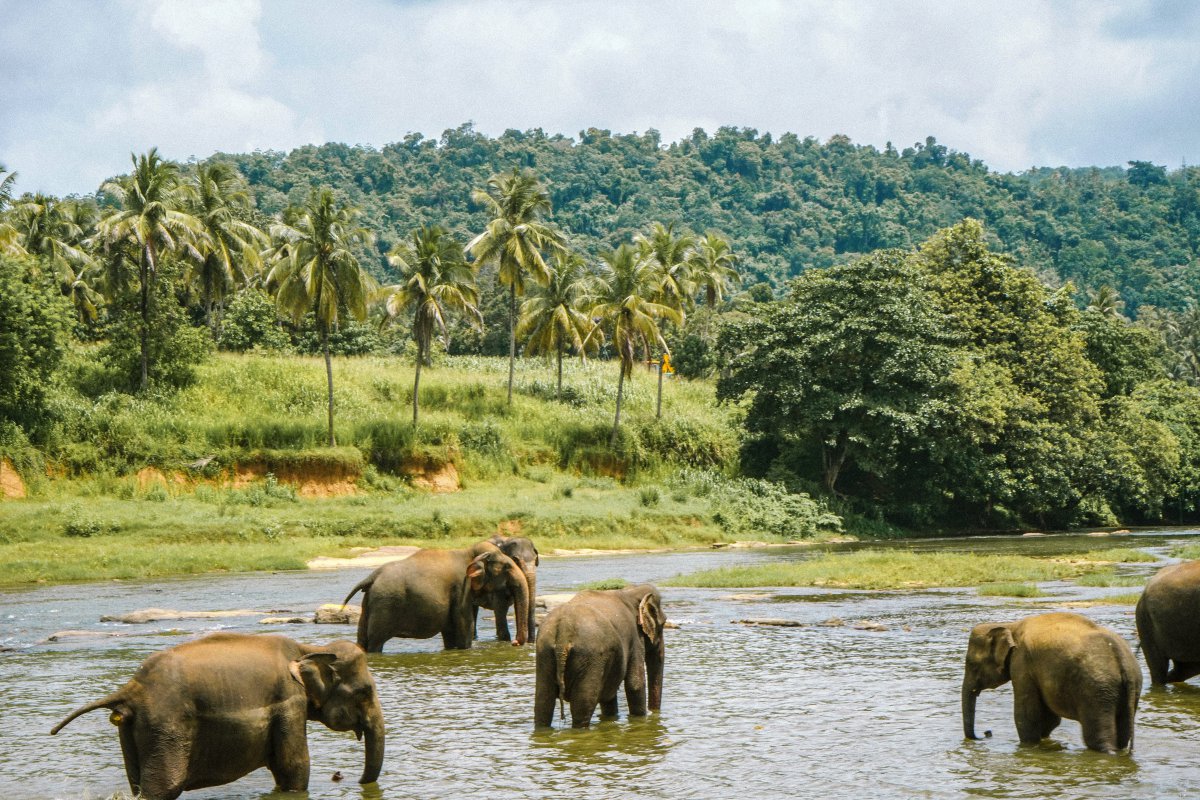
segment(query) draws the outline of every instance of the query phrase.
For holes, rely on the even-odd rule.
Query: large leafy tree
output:
[[[550,266],[550,279],[546,285],[534,288],[522,305],[517,333],[526,343],[526,352],[532,355],[543,353],[554,353],[557,360],[557,381],[556,398],[562,399],[562,365],[564,352],[568,347],[583,357],[588,348],[600,345],[597,336],[588,337],[594,327],[590,313],[593,300],[594,279],[581,255],[565,251],[557,251]]]
[[[46,411],[46,390],[65,349],[66,335],[62,322],[64,317],[63,300],[39,288],[36,283],[28,279],[32,265],[29,258],[0,254],[0,377],[0,422],[11,421],[29,430],[44,419]]]
[[[412,312],[412,334],[417,347],[415,363],[412,407],[414,428],[418,424],[419,404],[419,388],[422,366],[429,362],[431,342],[436,331],[447,336],[449,315],[458,314],[482,323],[473,266],[467,262],[462,245],[452,234],[439,226],[424,226],[412,232],[408,241],[396,246],[389,255],[389,263],[399,271],[400,282],[386,290],[386,308],[389,320],[397,319],[408,310]]]
[[[544,285],[550,280],[550,270],[545,259],[545,251],[561,247],[561,235],[542,219],[551,209],[550,197],[533,172],[514,169],[510,172],[495,174],[489,178],[485,187],[474,191],[471,196],[474,202],[484,207],[491,218],[485,229],[468,244],[466,249],[479,264],[495,263],[497,270],[497,279],[509,292],[509,360],[508,401],[511,405],[516,351],[517,297],[524,295],[529,282]]]
[[[665,351],[667,347],[659,328],[660,321],[665,320],[679,324],[682,320],[682,313],[679,309],[656,300],[659,295],[660,277],[656,264],[641,255],[640,249],[625,243],[602,255],[595,286],[595,304],[591,312],[607,329],[619,359],[620,369],[613,430],[611,437],[612,447],[617,444],[625,378],[632,376],[637,347],[644,342],[654,343]]]
[[[763,307],[762,313],[726,327],[722,334],[721,348],[729,355],[726,370],[716,386],[720,400],[748,400],[746,427],[804,477],[815,477],[829,493],[837,493],[841,474],[852,464],[860,474],[874,479],[893,478],[905,454],[930,432],[930,423],[949,392],[946,376],[956,362],[953,349],[943,333],[941,316],[934,304],[926,277],[900,251],[880,251],[850,264],[806,273],[794,282],[789,299]]]
[[[215,341],[220,335],[220,319],[226,297],[237,288],[245,286],[261,267],[259,252],[269,244],[266,234],[242,218],[250,212],[250,198],[236,170],[225,162],[212,162],[198,167],[196,178],[196,192],[190,203],[190,211],[200,222],[207,236],[199,250],[199,258],[192,264],[187,280],[198,289],[204,309],[206,321]]]
[[[181,181],[177,165],[162,159],[153,148],[145,154],[132,156],[134,172],[125,178],[105,184],[101,190],[117,204],[116,208],[98,223],[98,236],[115,258],[133,257],[136,261],[140,293],[139,310],[141,321],[139,336],[141,386],[143,390],[148,386],[151,374],[150,323],[160,258],[174,253],[195,261],[206,238],[200,221],[187,210],[194,188]]]
[[[362,269],[353,248],[371,240],[370,232],[357,224],[358,209],[339,204],[330,189],[314,189],[304,206],[292,209],[270,230],[274,245],[269,251],[272,264],[266,283],[275,290],[277,306],[298,323],[309,313],[313,314],[325,361],[328,399],[328,443],[335,447],[333,378],[329,336],[345,313],[359,320],[366,318],[371,281]]]

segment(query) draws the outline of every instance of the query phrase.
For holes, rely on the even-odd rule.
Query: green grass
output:
[[[1157,556],[1144,550],[1132,548],[1109,548],[1109,549],[1081,551],[1078,555],[1069,555],[1065,558],[1079,558],[1098,562],[1121,563],[1152,563],[1160,560]]]
[[[1200,544],[1187,544],[1174,547],[1171,551],[1171,556],[1185,560],[1192,560],[1200,558]]]
[[[969,553],[918,553],[896,550],[862,550],[848,553],[825,554],[808,560],[760,565],[721,568],[671,578],[664,583],[670,586],[737,588],[819,586],[860,589],[888,589],[974,586],[995,583],[1027,583],[1074,578],[1104,568],[1097,564],[1011,555],[981,555]]]
[[[629,585],[625,579],[619,578],[608,578],[585,583],[578,586],[579,590],[601,590],[622,589]]]
[[[1023,583],[998,583],[996,584],[986,584],[978,588],[979,596],[1024,597],[1042,597],[1047,595],[1036,586]]]
[[[1076,579],[1076,583],[1082,586],[1091,587],[1140,587],[1145,585],[1147,578],[1139,576],[1118,575],[1111,570],[1102,570],[1085,574]]]

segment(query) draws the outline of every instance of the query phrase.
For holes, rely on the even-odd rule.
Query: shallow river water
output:
[[[663,589],[667,615],[680,626],[668,631],[662,714],[629,720],[621,697],[621,718],[581,731],[532,732],[533,650],[495,643],[489,618],[480,619],[481,641],[469,652],[442,652],[440,640],[390,640],[382,654],[370,658],[388,725],[387,756],[378,786],[357,785],[364,751],[352,736],[310,723],[311,798],[616,798],[1139,798],[1200,796],[1200,685],[1147,690],[1140,701],[1134,754],[1107,757],[1084,750],[1077,723],[1065,720],[1049,741],[1033,748],[1017,745],[1009,687],[980,695],[976,726],[994,731],[992,739],[965,741],[960,731],[959,686],[968,628],[981,621],[1012,619],[1077,600],[1133,591],[1043,584],[1055,596],[1034,601],[981,597],[972,589],[901,592],[856,592],[812,589],[750,590]],[[0,593],[0,674],[0,799],[103,798],[127,789],[116,734],[103,711],[82,717],[54,738],[47,731],[72,709],[120,687],[149,653],[207,630],[277,631],[311,643],[355,636],[351,626],[260,625],[259,616],[132,625],[99,622],[99,616],[150,607],[195,610],[251,608],[309,613],[318,603],[337,602],[367,571],[343,572],[252,574],[159,581],[73,585]],[[811,548],[768,549],[542,559],[539,593],[571,591],[583,582],[615,577],[647,582],[710,567],[809,557]],[[1097,544],[1076,536],[905,542],[898,547],[1043,554]],[[231,785],[184,794],[184,798],[271,798],[271,775],[262,769]],[[1131,606],[1103,605],[1076,609],[1136,642]],[[1166,531],[1109,540],[1113,546],[1145,547],[1160,554],[1195,531]],[[767,617],[797,620],[805,627],[745,626],[733,620]],[[55,632],[72,629],[120,636],[46,640]],[[1121,567],[1123,572],[1148,575],[1164,563]]]

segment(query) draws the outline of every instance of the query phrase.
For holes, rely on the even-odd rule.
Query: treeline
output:
[[[842,135],[826,141],[726,127],[710,134],[700,129],[681,141],[664,143],[657,132],[623,135],[590,128],[574,138],[532,130],[487,137],[466,124],[433,140],[416,133],[380,148],[334,144],[301,147],[289,153],[263,152],[225,156],[245,175],[255,193],[258,210],[269,216],[302,201],[312,186],[329,185],[363,210],[365,224],[378,233],[376,262],[416,224],[439,224],[464,237],[478,229],[485,215],[469,196],[489,175],[518,166],[535,169],[548,188],[553,208],[547,220],[576,236],[584,250],[598,251],[643,230],[647,220],[672,221],[698,232],[718,230],[741,256],[747,285],[766,280],[778,290],[803,271],[843,263],[880,248],[909,249],[967,216],[984,221],[991,246],[1013,256],[1052,286],[1071,281],[1085,293],[1115,286],[1132,317],[1146,304],[1179,312],[1197,300],[1200,284],[1200,167],[1171,168],[1135,161],[1126,168],[1036,168],[1020,174],[1001,173],[932,139],[899,149],[856,145]]]
[[[742,452],[746,472],[843,500],[848,506],[909,528],[1010,529],[1028,526],[1058,528],[1140,522],[1194,522],[1200,514],[1200,388],[1168,374],[1173,361],[1158,330],[1126,320],[1112,295],[1101,295],[1081,311],[1070,285],[1055,290],[989,247],[980,222],[970,219],[939,232],[915,250],[882,250],[845,265],[807,272],[793,283],[787,298],[726,325],[719,339],[722,369],[717,396],[745,403],[748,438]]]

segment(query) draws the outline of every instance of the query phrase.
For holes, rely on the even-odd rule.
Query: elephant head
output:
[[[964,735],[970,739],[977,739],[974,729],[976,699],[982,690],[996,688],[1010,681],[1009,665],[1012,651],[1016,644],[1011,624],[985,623],[974,627],[970,634],[961,693],[963,725]]]
[[[532,600],[526,577],[519,564],[489,543],[481,543],[487,546],[468,564],[467,577],[471,595],[481,598],[494,592],[507,592],[513,599],[517,630],[514,646],[524,645],[529,637],[528,622],[529,606]]]
[[[321,648],[306,648],[307,654],[289,664],[289,673],[304,689],[308,701],[307,718],[324,724],[332,730],[342,731],[353,730],[359,740],[365,738],[365,764],[360,783],[371,783],[377,780],[381,770],[384,754],[385,729],[382,712],[374,681],[368,669],[364,653],[355,643],[338,641]]]
[[[636,603],[638,625],[645,649],[648,691],[648,709],[653,710],[660,710],[665,648],[663,632],[666,621],[659,592],[652,585],[644,584],[625,589]]]

